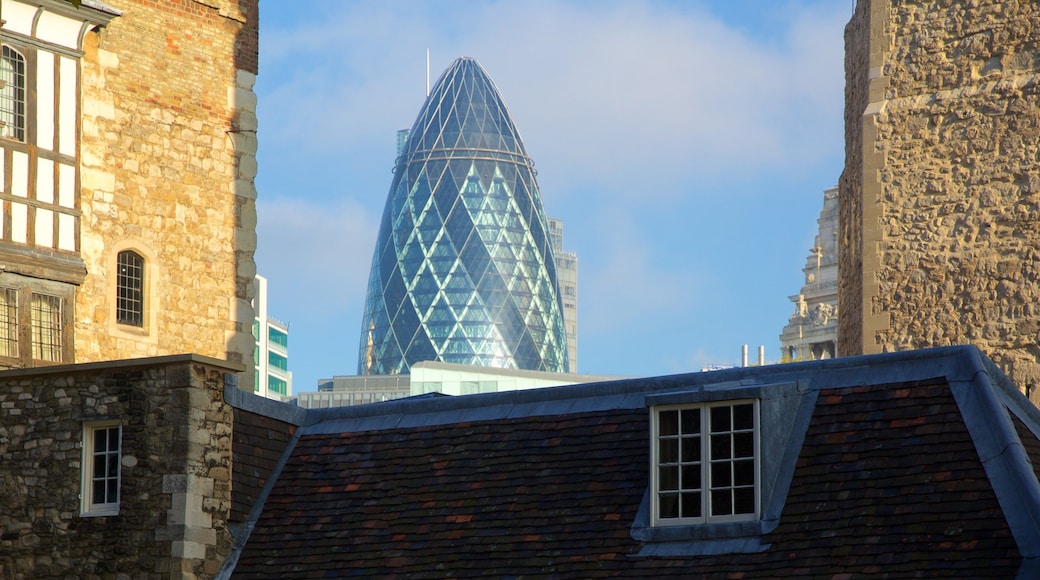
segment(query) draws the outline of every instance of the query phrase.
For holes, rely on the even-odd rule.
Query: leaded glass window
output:
[[[143,326],[144,301],[144,258],[132,251],[123,251],[118,254],[117,261],[117,323],[135,326]]]
[[[11,288],[0,287],[0,357],[18,358],[19,354],[19,332],[18,291]]]
[[[26,81],[24,56],[9,46],[4,45],[0,54],[0,137],[24,141],[25,137]]]
[[[63,358],[62,353],[62,318],[63,298],[44,294],[33,293],[30,306],[32,351],[33,359],[50,362],[61,362]]]

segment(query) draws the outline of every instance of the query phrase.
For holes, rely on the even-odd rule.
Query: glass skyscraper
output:
[[[535,178],[535,170],[500,93],[484,69],[472,58],[458,58],[435,83],[398,156],[372,262],[359,349],[359,375],[407,373],[412,364],[425,361],[556,372],[568,371],[566,340],[550,232]]]

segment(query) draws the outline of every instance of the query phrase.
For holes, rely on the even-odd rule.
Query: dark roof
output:
[[[1040,490],[1034,465],[1040,465],[1040,414],[979,351],[968,346],[498,394],[384,403],[370,408],[324,409],[307,417],[248,538],[230,561],[234,577],[330,577],[361,575],[423,577],[624,576],[729,577],[862,575],[984,577],[1031,577],[1040,556]],[[777,503],[755,549],[733,549],[733,541],[692,548],[682,541],[655,547],[638,528],[648,489],[649,437],[647,398],[683,391],[710,392],[715,399],[746,395],[748,388],[773,384],[795,385],[803,411],[784,413],[787,447],[775,447]]]

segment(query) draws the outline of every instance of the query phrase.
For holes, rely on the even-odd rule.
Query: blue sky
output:
[[[565,222],[565,246],[579,256],[579,373],[627,376],[662,375],[739,362],[741,345],[765,346],[767,360],[779,359],[779,334],[794,308],[787,296],[797,294],[825,189],[838,182],[843,163],[843,27],[853,12],[851,0],[509,1],[308,1],[262,1],[260,35],[258,190],[258,272],[268,278],[270,314],[290,323],[290,361],[295,391],[314,391],[318,380],[355,372],[365,288],[378,225],[390,183],[396,130],[410,127],[425,100],[427,49],[432,81],[458,56],[474,56],[496,81],[535,163],[546,213]]]

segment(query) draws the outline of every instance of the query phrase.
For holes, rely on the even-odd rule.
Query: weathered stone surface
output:
[[[100,31],[86,36],[82,61],[81,247],[88,274],[77,295],[75,330],[77,362],[192,352],[243,363],[252,359],[251,312],[242,312],[250,303],[249,285],[237,281],[253,279],[255,246],[256,98],[252,90],[257,70],[257,2],[232,0],[153,2],[140,0],[111,0],[123,13]],[[115,324],[115,253],[129,248],[144,254],[150,267],[146,270],[146,321],[143,329]],[[249,375],[240,384],[253,385]]]
[[[1040,373],[1040,127],[1040,4],[1030,1],[860,0],[846,33],[846,166],[840,186],[839,354],[857,354],[969,343],[979,346],[1035,399]]]
[[[212,577],[214,564],[224,561],[233,541],[228,526],[232,496],[230,484],[232,408],[223,401],[224,376],[234,371],[182,356],[87,367],[73,365],[44,370],[0,373],[0,578],[22,579],[49,578],[169,578],[164,570],[178,569],[198,578]],[[80,506],[83,421],[118,419],[122,427],[120,508],[116,516],[80,517]],[[182,445],[189,437],[196,445]]]

